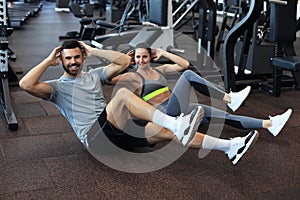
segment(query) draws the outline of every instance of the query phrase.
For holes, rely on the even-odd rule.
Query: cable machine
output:
[[[8,81],[9,77],[8,62],[8,44],[7,35],[8,37],[7,30],[8,27],[7,22],[7,7],[6,0],[4,0],[0,2],[0,80],[1,78],[0,85],[0,101],[3,114],[8,125],[8,128],[12,130],[16,130],[18,128],[18,124],[12,107],[9,90]]]
[[[236,81],[240,80],[244,80],[248,77],[254,78],[253,74],[249,75],[245,74],[243,66],[238,66],[237,74],[235,68],[235,47],[239,37],[243,35],[249,28],[253,26],[258,19],[261,13],[263,6],[263,0],[251,0],[250,3],[249,10],[245,17],[238,22],[227,34],[224,42],[223,49],[223,56],[224,86],[226,91],[231,91],[229,90],[235,91],[237,86]]]

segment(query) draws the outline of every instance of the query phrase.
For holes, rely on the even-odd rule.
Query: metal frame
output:
[[[14,130],[18,129],[18,123],[15,116],[12,106],[10,96],[8,81],[9,76],[8,65],[8,41],[6,37],[7,35],[7,14],[6,10],[7,10],[6,0],[4,0],[0,2],[0,80],[1,78],[0,87],[1,85],[0,92],[0,101],[2,110],[9,129]]]

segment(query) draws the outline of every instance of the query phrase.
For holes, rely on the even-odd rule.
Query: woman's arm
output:
[[[179,56],[161,49],[152,49],[152,52],[154,60],[158,60],[159,58],[164,57],[168,59],[173,62],[175,63],[173,64],[165,64],[156,68],[158,69],[164,73],[180,72],[183,71],[189,67],[190,65],[189,61]]]

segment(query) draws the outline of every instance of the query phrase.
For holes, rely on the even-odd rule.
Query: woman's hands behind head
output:
[[[160,59],[166,51],[160,48],[156,49],[157,48],[152,48],[151,53],[152,51],[152,59],[155,60],[155,61]]]

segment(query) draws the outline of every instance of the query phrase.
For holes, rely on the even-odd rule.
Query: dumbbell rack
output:
[[[3,114],[10,130],[15,130],[18,128],[18,124],[12,107],[10,96],[8,81],[9,77],[8,64],[8,43],[9,43],[7,39],[7,10],[6,0],[2,0],[0,3],[0,101],[3,112]]]

